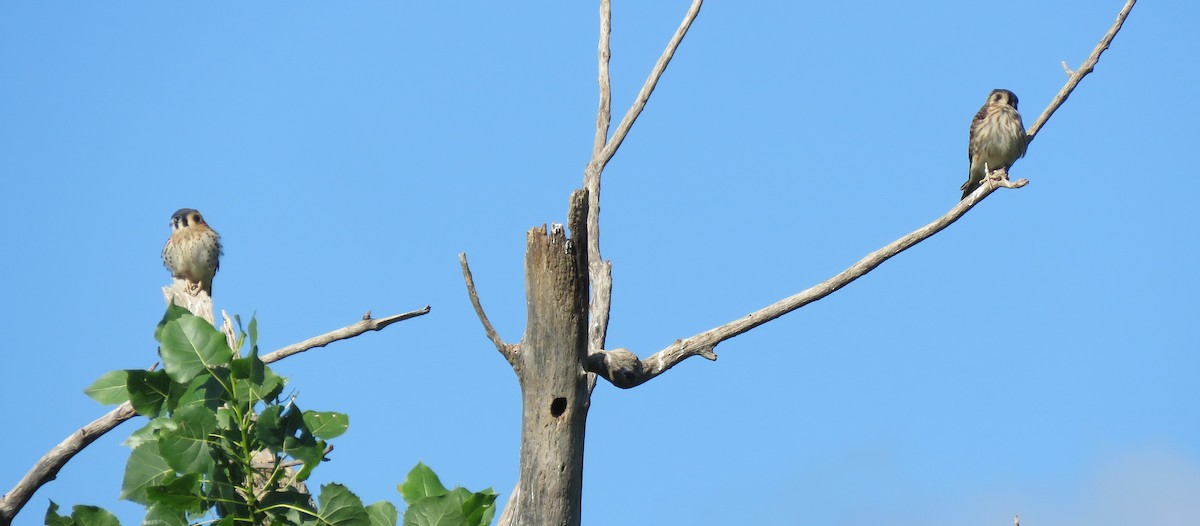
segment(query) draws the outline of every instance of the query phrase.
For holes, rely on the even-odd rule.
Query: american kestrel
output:
[[[212,281],[219,267],[219,258],[222,253],[219,234],[211,229],[197,210],[185,208],[177,211],[171,217],[172,232],[163,249],[162,256],[164,266],[170,271],[172,276],[187,281],[189,294],[196,295],[202,290],[211,297],[212,293]]]
[[[1012,92],[1005,89],[995,89],[989,94],[986,102],[975,116],[970,126],[969,149],[970,166],[968,180],[961,186],[963,200],[977,188],[991,172],[1003,168],[1010,168],[1017,159],[1025,155],[1027,144],[1026,134],[1018,108],[1018,97]]]

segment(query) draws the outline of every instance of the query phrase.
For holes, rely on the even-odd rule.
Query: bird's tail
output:
[[[963,192],[960,200],[964,199],[977,189],[984,180],[984,170],[981,168],[977,170],[974,165],[972,165],[968,175],[967,181],[962,184],[960,188]]]
[[[976,181],[973,179],[968,179],[960,188],[963,192],[960,200],[964,199],[970,195],[973,191],[979,187],[980,181]]]

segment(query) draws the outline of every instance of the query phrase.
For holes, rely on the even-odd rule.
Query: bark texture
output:
[[[586,244],[583,239],[570,239],[562,225],[555,224],[548,231],[544,225],[528,231],[525,273],[527,301],[526,331],[512,364],[521,386],[523,409],[519,482],[500,521],[504,525],[576,526],[580,523],[583,458],[586,415],[589,404],[588,374],[584,367],[587,354],[587,314],[588,294]],[[573,235],[582,238],[586,223],[586,191],[578,190],[571,196],[570,230]]]

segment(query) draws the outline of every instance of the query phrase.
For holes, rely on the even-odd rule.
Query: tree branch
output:
[[[598,53],[598,81],[600,94],[593,151],[592,155],[593,159],[601,153],[607,141],[608,132],[611,119],[611,83],[609,74],[611,21],[611,5],[610,0],[600,0],[600,21]]]
[[[506,344],[491,324],[483,309],[474,284],[473,277],[468,264],[465,252],[459,254],[460,264],[470,300],[488,338],[492,341],[496,348],[505,358],[510,364],[514,363],[514,356],[516,352],[517,346],[510,344]]]
[[[103,416],[74,432],[42,457],[16,485],[0,499],[0,526],[10,526],[14,517],[27,503],[37,489],[54,479],[63,466],[84,448],[115,427],[137,415],[129,402],[125,402]],[[370,318],[369,313],[359,322],[275,351],[261,357],[264,363],[271,363],[295,354],[326,345],[333,342],[354,337],[369,331],[377,331],[397,322],[426,314],[430,311],[430,306],[419,310],[378,319]]]
[[[655,65],[633,104],[617,127],[612,136],[598,156],[593,159],[592,163],[598,165],[596,171],[602,171],[603,167],[609,162],[623,141],[632,126],[642,111],[675,52],[700,10],[703,0],[694,0],[679,27]],[[606,35],[602,35],[601,39],[606,39]]]
[[[588,193],[588,214],[586,228],[590,299],[588,332],[589,352],[603,350],[611,305],[611,262],[603,260],[600,253],[599,240],[599,211],[600,177],[604,167],[595,162],[603,152],[611,119],[611,83],[609,75],[611,21],[611,0],[600,0],[600,29],[598,49],[598,79],[600,99],[597,115],[596,132],[592,158],[585,172],[584,186]]]
[[[590,314],[588,339],[590,352],[598,352],[604,348],[611,306],[611,262],[602,258],[599,246],[600,181],[603,170],[614,155],[643,109],[682,40],[699,12],[703,0],[694,0],[679,27],[656,63],[634,102],[619,124],[611,139],[605,140],[611,118],[611,82],[609,76],[611,13],[610,0],[600,0],[600,26],[598,62],[598,80],[600,91],[600,106],[597,113],[597,127],[592,158],[585,169],[584,186],[588,194],[587,253],[591,299],[589,309]]]
[[[946,228],[998,188],[1021,188],[1029,182],[1024,179],[1009,181],[1006,169],[994,173],[975,191],[948,211],[945,215],[869,254],[842,272],[808,289],[749,314],[742,318],[676,342],[643,360],[624,348],[594,352],[588,357],[587,370],[607,379],[617,387],[630,388],[652,379],[689,357],[699,355],[711,360],[716,360],[715,348],[718,344],[827,296],[863,276],[897,254],[912,247]],[[1093,70],[1102,52],[1108,48],[1136,0],[1128,0],[1114,24],[1081,67],[1073,73],[1067,83],[1027,133],[1027,140],[1032,141],[1037,132],[1077,86],[1082,78]]]
[[[711,360],[716,360],[715,348],[718,344],[827,296],[868,273],[892,257],[928,238],[952,224],[1000,186],[993,179],[987,179],[992,184],[986,184],[950,209],[945,215],[869,254],[838,274],[801,292],[772,304],[731,322],[678,341],[642,361],[631,352],[623,348],[589,355],[588,370],[604,377],[618,387],[627,388],[639,385],[659,375],[689,357],[699,355]]]
[[[377,319],[371,317],[369,312],[358,322],[344,327],[277,350],[262,356],[262,361],[268,364],[299,353],[316,348],[323,347],[334,342],[355,337],[370,331],[379,331],[395,323],[424,315],[431,311],[428,305],[421,309]]]
[[[1109,46],[1136,2],[1136,0],[1128,0],[1119,13],[1115,22],[1094,49],[1090,55],[1078,69],[1072,73],[1064,60],[1063,67],[1070,76],[1069,80],[1056,95],[1048,107],[1027,131],[1027,141],[1031,142],[1053,113],[1062,105],[1084,77],[1092,72],[1101,55]]]

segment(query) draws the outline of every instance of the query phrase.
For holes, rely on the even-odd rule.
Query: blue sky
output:
[[[448,483],[509,493],[517,478],[520,400],[515,377],[480,329],[462,285],[456,254],[467,251],[484,305],[508,342],[523,333],[523,234],[534,225],[564,221],[568,193],[579,185],[591,149],[596,103],[596,6],[589,2],[472,3],[408,2],[201,4],[8,2],[0,6],[0,168],[8,197],[0,211],[0,307],[9,348],[0,379],[9,431],[0,435],[0,491],[6,491],[48,448],[106,411],[80,391],[107,370],[147,367],[156,361],[153,328],[163,309],[159,288],[169,280],[158,258],[174,209],[196,207],[222,235],[226,252],[214,286],[218,308],[259,319],[264,351],[355,322],[368,308],[380,316],[432,305],[431,314],[276,364],[306,408],[349,412],[352,426],[313,481],[345,483],[366,501],[401,500],[394,487],[417,461],[425,461]],[[1029,525],[1192,524],[1200,510],[1200,332],[1198,179],[1178,156],[1197,151],[1197,3],[1179,0],[1140,3],[1099,65],[1048,124],[1012,173],[1032,180],[1023,190],[997,192],[955,225],[832,296],[718,347],[718,362],[693,359],[634,391],[597,387],[588,422],[583,514],[585,524],[1008,524],[1015,512]],[[1112,22],[1123,2],[1011,0],[1000,9],[983,2],[864,3],[708,2],[604,179],[602,253],[614,263],[614,307],[608,342],[644,355],[806,288],[949,210],[966,175],[967,124],[991,88],[1013,89],[1030,125],[1066,80],[1059,61],[1078,66]],[[16,524],[39,525],[48,500],[108,506],[128,525],[140,522],[140,507],[117,501],[131,421],[89,447],[35,496]],[[612,41],[613,114],[622,116],[688,5],[677,2],[615,2]]]

